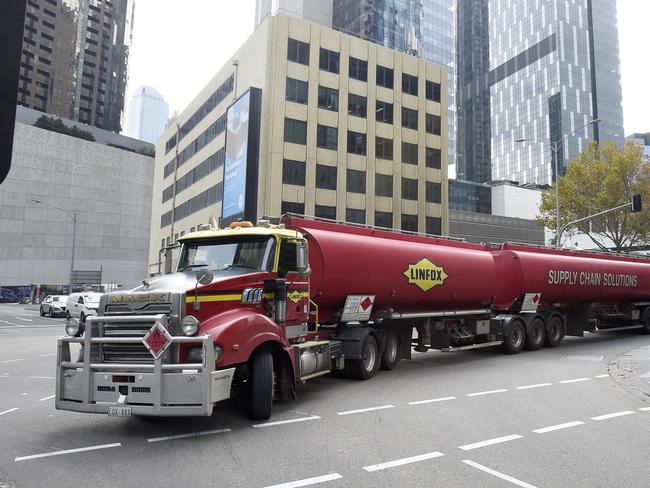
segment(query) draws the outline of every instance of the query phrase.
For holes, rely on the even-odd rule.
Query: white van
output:
[[[98,310],[100,298],[103,294],[102,293],[88,292],[82,292],[80,293],[73,293],[69,295],[67,300],[66,315],[67,318],[77,318],[82,322],[84,322],[86,317],[92,315],[96,315]]]

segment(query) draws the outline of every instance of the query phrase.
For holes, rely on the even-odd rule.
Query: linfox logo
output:
[[[299,291],[295,290],[293,291],[287,295],[288,298],[295,303],[297,303],[302,299],[302,295]]]
[[[437,286],[444,284],[444,280],[448,277],[443,268],[436,265],[426,258],[424,258],[414,264],[410,264],[403,274],[408,278],[408,282],[417,286],[423,291],[425,292]]]

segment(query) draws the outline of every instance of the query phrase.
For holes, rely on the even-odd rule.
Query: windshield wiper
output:
[[[184,267],[180,270],[179,270],[180,272],[184,271],[188,269],[194,268],[205,267],[209,265],[207,264],[191,264]]]
[[[239,264],[230,264],[221,269],[226,270],[234,268],[243,268],[250,269],[259,270],[259,268],[252,266],[245,265]]]

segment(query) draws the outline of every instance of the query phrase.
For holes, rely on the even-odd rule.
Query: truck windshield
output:
[[[259,270],[271,270],[273,266],[274,250],[274,238],[265,236],[239,236],[235,237],[227,237],[211,240],[188,242],[183,244],[177,270],[181,271],[205,267],[212,270],[224,270],[234,268],[249,268]]]

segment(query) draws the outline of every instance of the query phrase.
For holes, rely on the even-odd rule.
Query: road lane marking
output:
[[[546,427],[533,430],[533,432],[540,434],[554,431],[582,425],[586,423],[582,421],[573,421],[569,422]]]
[[[190,433],[177,435],[152,438],[147,439],[147,443],[151,443],[172,440],[179,439],[197,437],[209,435],[222,433],[231,432],[231,429],[227,428],[223,428],[225,429],[220,429]]]
[[[65,450],[58,451],[27,456],[17,457],[13,460],[16,462],[34,459],[75,453],[95,450],[111,448],[116,447],[121,447],[121,443],[113,443],[111,444],[99,445],[80,448]]]
[[[312,420],[321,419],[321,417],[317,416],[311,416],[307,417],[301,417],[299,418],[286,420],[269,422],[258,424],[251,425],[256,428],[261,428],[298,422],[308,421]]]
[[[636,412],[632,411],[627,410],[629,411],[622,411],[603,415],[590,418],[592,419],[590,420],[604,420],[617,417],[633,414]]]
[[[40,402],[46,401],[55,397],[55,395],[50,395],[52,396],[45,397],[38,400]]]
[[[491,445],[505,442],[518,439],[524,437],[520,435],[514,434],[510,435],[483,441],[466,445],[460,446],[459,445],[459,449],[464,450],[471,450]]]
[[[20,324],[4,320],[0,320],[0,323],[3,323],[18,327],[24,327]]]
[[[417,405],[431,403],[453,400],[457,399],[457,397],[453,396],[448,396],[450,397],[445,397],[432,399],[417,401],[412,402],[408,402],[409,405]]]
[[[514,484],[523,488],[536,488],[535,486],[517,479],[510,476],[487,467],[469,460],[463,460],[463,463],[478,469],[492,475]]]
[[[30,379],[55,379],[55,377],[47,376],[29,376]]]
[[[605,378],[609,377],[609,374],[603,374],[599,375],[597,375],[593,378]]]
[[[643,407],[638,409],[641,411],[650,411],[650,407]]]
[[[21,361],[23,360],[23,358],[19,358],[17,359],[8,360],[2,361],[0,363],[2,364],[6,364]]]
[[[580,382],[588,381],[592,378],[588,378],[585,377],[581,378],[574,379],[559,381],[558,383],[562,384],[566,384]]]
[[[401,459],[391,461],[364,467],[362,468],[368,472],[372,472],[386,469],[400,466],[417,462],[423,461],[440,457],[444,456],[444,454],[440,452],[432,452],[424,454]]]
[[[379,410],[394,408],[394,405],[382,405],[384,406],[373,407],[362,409],[346,411],[341,412],[337,412],[337,415],[341,416],[346,415],[369,412]]]
[[[536,388],[548,386],[552,386],[552,383],[542,383],[538,384],[526,385],[524,386],[516,387],[516,389],[520,390]]]
[[[0,412],[0,416],[10,413],[14,411],[19,410],[19,408],[15,407],[17,408],[14,408]]]
[[[12,317],[12,318],[20,320],[27,322],[33,322],[33,319],[28,319],[20,317]]]
[[[498,389],[496,390],[492,390],[479,392],[467,394],[466,396],[471,397],[486,395],[500,393],[509,391],[506,389]]]
[[[322,483],[339,479],[344,478],[338,473],[332,473],[330,474],[316,477],[280,484],[264,487],[267,488],[296,488]]]
[[[56,353],[50,353],[46,354],[42,354],[38,356],[40,357],[46,357],[55,356],[58,354]]]

